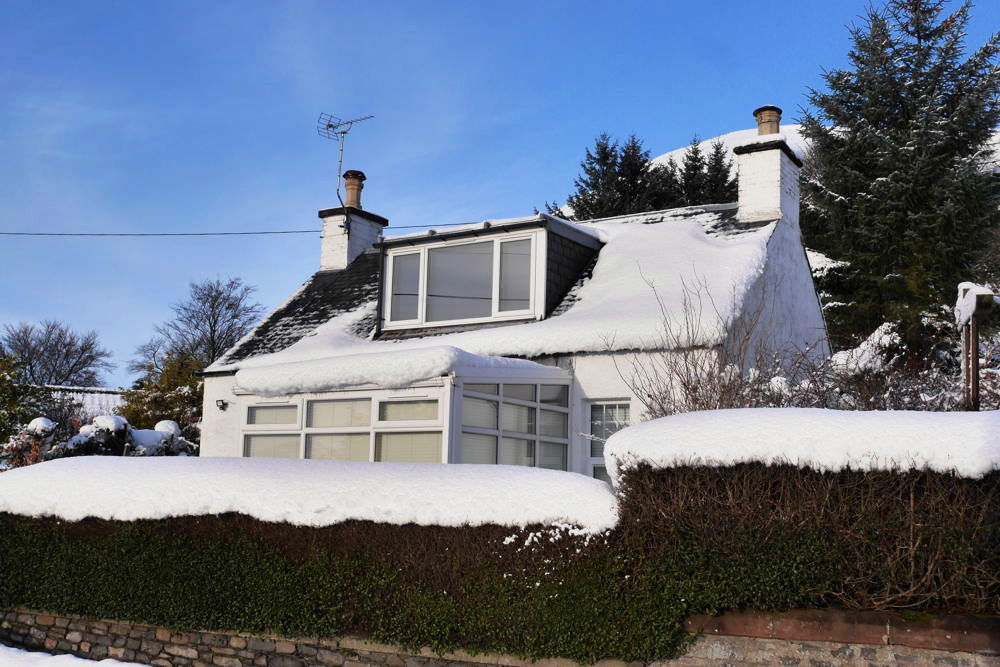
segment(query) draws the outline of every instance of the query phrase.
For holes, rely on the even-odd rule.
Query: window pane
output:
[[[436,431],[431,433],[380,433],[376,435],[376,447],[375,460],[382,462],[421,462],[440,463],[442,459],[441,450],[441,433]]]
[[[335,400],[309,401],[307,405],[307,427],[327,427],[366,426],[370,425],[371,409],[371,399],[352,399],[350,400]]]
[[[567,461],[566,457],[567,449],[567,445],[559,443],[541,442],[539,445],[540,450],[539,455],[538,467],[559,470],[566,470],[567,466]]]
[[[438,413],[436,400],[422,400],[420,401],[410,401],[380,402],[379,407],[379,421],[437,420]]]
[[[298,434],[262,434],[258,435],[246,435],[244,441],[244,457],[285,458],[299,458],[299,446],[300,438]]]
[[[568,386],[564,385],[541,385],[540,390],[540,402],[544,404],[563,407],[568,407]]]
[[[565,413],[542,409],[540,417],[540,433],[547,436],[564,438],[568,436],[568,415]]]
[[[490,435],[463,433],[461,443],[461,462],[475,464],[495,464],[497,461],[497,437]]]
[[[498,429],[498,402],[469,397],[464,397],[463,402],[463,412],[462,421],[463,425],[468,426],[491,429]]]
[[[534,466],[535,446],[534,441],[522,439],[508,438],[502,438],[500,443],[499,464],[511,465]]]
[[[248,417],[248,424],[258,424],[262,425],[273,424],[295,424],[297,419],[297,406],[293,405],[287,406],[258,406],[249,408]]]
[[[535,408],[505,403],[503,407],[503,430],[524,433],[535,433]]]
[[[420,257],[419,253],[393,256],[390,321],[417,319],[418,315],[418,301],[420,262]]]
[[[493,241],[430,249],[428,252],[426,321],[441,321],[491,316],[492,312],[493,266]]]
[[[628,403],[619,404],[597,404],[591,406],[591,433],[596,439],[590,441],[591,457],[596,458],[603,457],[604,441],[614,433],[628,425],[630,417],[630,407]]]
[[[535,385],[531,384],[504,384],[503,389],[503,396],[527,401],[535,401]]]
[[[370,433],[357,433],[353,434],[338,434],[306,435],[306,458],[328,460],[368,462],[369,458]]]
[[[605,466],[593,466],[593,477],[611,485],[611,481]]]
[[[499,311],[527,310],[530,306],[531,239],[505,242],[500,243],[500,296]]]
[[[488,394],[496,395],[498,392],[498,384],[469,384],[467,383],[463,385],[465,390]]]

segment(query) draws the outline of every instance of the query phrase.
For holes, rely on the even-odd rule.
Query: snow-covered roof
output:
[[[785,463],[831,472],[849,468],[857,470],[930,469],[941,472],[955,471],[960,476],[978,478],[1000,466],[1000,412],[845,411],[805,408],[759,408],[694,412],[652,420],[618,431],[607,440],[605,452],[609,475],[618,480],[622,468],[645,462],[656,469],[691,464],[722,466],[748,462]]]
[[[681,317],[686,299],[701,299],[704,307],[726,314],[738,312],[745,292],[762,272],[776,220],[747,224],[736,221],[736,204],[689,207],[575,223],[560,221],[600,240],[603,244],[591,269],[580,277],[551,317],[542,320],[509,324],[500,328],[479,328],[398,340],[372,340],[379,278],[370,253],[356,260],[345,271],[317,273],[292,301],[283,305],[259,327],[257,335],[248,338],[206,371],[211,372],[237,372],[237,384],[248,391],[274,393],[301,391],[304,384],[296,375],[307,361],[339,368],[359,366],[340,357],[385,352],[413,351],[449,346],[473,355],[531,358],[557,354],[662,348],[663,317]],[[719,343],[724,335],[721,322],[712,321],[703,326],[680,344],[709,345]],[[348,298],[336,290],[338,276],[350,286]],[[262,352],[251,356],[241,353],[250,346]],[[424,370],[439,370],[440,363],[425,364]],[[325,295],[309,285],[313,283],[325,285]],[[378,380],[379,373],[367,370],[370,382]],[[326,374],[326,387],[339,383]],[[282,344],[268,347],[272,336]],[[359,288],[362,276],[370,283]]]
[[[88,416],[113,413],[124,404],[123,390],[103,387],[87,387],[56,385],[46,385],[45,388],[50,390],[58,398],[67,399],[80,405],[81,412]]]
[[[36,517],[53,516],[72,521],[93,517],[123,521],[237,512],[265,521],[311,526],[326,526],[350,520],[367,520],[383,523],[452,526],[493,524],[518,528],[535,524],[567,524],[592,533],[612,528],[617,520],[617,503],[607,484],[586,476],[547,469],[500,465],[338,462],[300,459],[164,457],[139,458],[94,456],[59,459],[4,472],[0,491],[0,511]]]

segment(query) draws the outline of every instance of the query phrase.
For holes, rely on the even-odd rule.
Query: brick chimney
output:
[[[362,171],[350,170],[343,174],[346,198],[343,207],[320,210],[317,214],[323,223],[320,270],[341,270],[347,267],[352,261],[377,242],[388,223],[387,219],[362,209],[361,204],[361,193],[366,176]]]
[[[756,109],[753,114],[758,126],[758,136],[733,149],[737,156],[739,173],[738,219],[746,223],[784,218],[798,225],[799,215],[799,174],[802,162],[789,147],[784,135],[780,133],[781,108],[768,105]]]

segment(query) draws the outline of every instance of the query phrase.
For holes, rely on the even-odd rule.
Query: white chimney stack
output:
[[[738,219],[742,222],[756,222],[784,218],[798,226],[799,214],[799,173],[803,163],[789,147],[784,136],[780,131],[781,109],[775,106],[768,105],[756,109],[753,113],[758,126],[758,136],[742,145],[735,147],[734,152],[738,157],[739,180],[738,193]]]
[[[376,244],[388,222],[385,218],[363,210],[361,206],[361,192],[366,177],[361,171],[349,170],[343,174],[345,185],[346,200],[343,207],[320,210],[317,214],[323,222],[320,270],[342,270],[366,250]]]

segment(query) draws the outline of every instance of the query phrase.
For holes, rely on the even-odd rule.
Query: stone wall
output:
[[[205,632],[179,632],[147,625],[55,615],[25,610],[14,610],[0,614],[0,643],[52,653],[69,653],[94,660],[107,658],[166,667],[177,665],[235,667],[258,665],[269,667],[304,667],[313,665],[403,667],[432,667],[456,665],[486,665],[564,667],[575,664],[565,660],[524,661],[510,656],[470,654],[460,651],[439,656],[430,651],[407,652],[400,648],[351,638],[332,639],[263,637],[231,633]],[[988,647],[981,652],[832,641],[813,641],[711,634],[720,628],[708,626],[685,655],[665,666],[724,665],[800,665],[814,667],[835,667],[843,665],[884,665],[904,663],[915,665],[949,665],[955,667],[981,667],[1000,664],[1000,654]],[[747,627],[740,619],[728,622],[733,628]],[[975,639],[970,645],[982,647],[983,639]],[[822,623],[813,630],[827,632]],[[603,661],[609,666],[623,663]],[[776,628],[773,620],[767,627]]]

